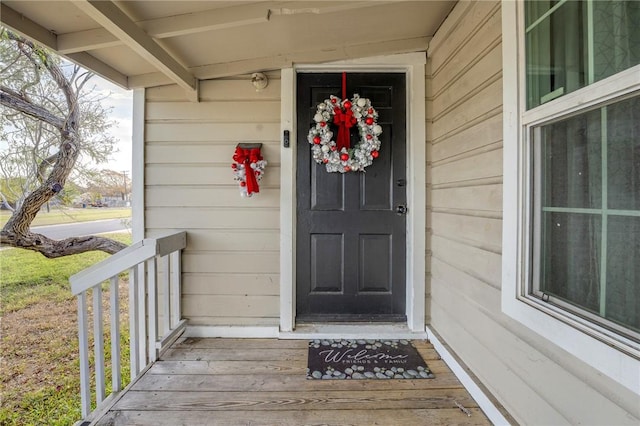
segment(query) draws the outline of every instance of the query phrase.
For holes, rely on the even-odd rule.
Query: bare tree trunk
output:
[[[44,108],[34,104],[19,94],[0,86],[0,104],[18,111],[55,126],[61,133],[61,143],[50,173],[37,189],[28,195],[20,207],[16,209],[11,217],[0,232],[0,244],[37,251],[47,257],[53,258],[95,250],[99,250],[113,254],[127,246],[107,238],[92,236],[66,239],[59,242],[30,231],[31,224],[42,206],[62,190],[71,172],[80,153],[78,140],[79,110],[77,94],[61,70],[45,51],[34,46],[31,42],[9,33],[10,38],[21,44],[23,53],[37,66],[44,66],[65,95],[69,111],[64,120]]]

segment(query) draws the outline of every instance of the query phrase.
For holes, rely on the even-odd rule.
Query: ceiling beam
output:
[[[432,38],[425,36],[398,40],[337,46],[333,49],[326,49],[301,52],[285,55],[279,55],[268,57],[254,58],[225,63],[213,64],[190,68],[189,70],[200,80],[219,78],[252,73],[261,71],[274,70],[291,67],[295,64],[311,64],[332,62],[342,60],[355,59],[392,54],[426,51]],[[160,73],[149,73],[129,77],[130,87],[150,87],[171,84],[171,81]]]
[[[96,28],[98,29],[93,29],[58,35],[58,48],[61,53],[68,54],[81,52],[98,49],[120,46],[123,44],[118,38],[103,28]]]
[[[126,89],[129,89],[128,77],[108,65],[104,62],[85,52],[81,52],[65,55],[65,57],[87,69],[88,69],[99,75],[103,78],[117,85]]]
[[[220,8],[147,20],[137,21],[137,25],[153,38],[160,39],[217,30],[244,26],[269,21],[271,15],[326,14],[368,7],[380,6],[405,0],[385,1],[380,0],[373,3],[366,1],[326,1],[301,3],[297,2],[279,2],[266,5],[261,3]],[[104,28],[100,28],[57,35],[59,51],[65,54],[116,46],[122,44],[120,40]]]
[[[296,64],[315,64],[393,54],[407,53],[427,50],[431,37],[425,36],[406,39],[372,42],[339,46],[332,49],[326,49],[308,51],[270,57],[250,59],[221,64],[216,64],[194,67],[190,69],[199,79],[212,79],[256,72],[290,67]]]
[[[0,19],[3,24],[21,34],[27,37],[38,44],[53,50],[57,50],[57,38],[55,34],[14,10],[4,4],[0,4]]]
[[[363,8],[368,8],[375,7],[392,3],[400,3],[408,0],[389,0],[385,1],[381,0],[371,1],[327,1],[323,0],[321,1],[305,1],[307,2],[294,1],[282,2],[274,4],[270,9],[272,15],[290,15],[313,14],[318,15],[353,10]]]
[[[192,74],[124,13],[115,3],[108,1],[83,0],[72,3],[120,40],[127,46],[155,67],[162,73],[166,75],[174,82],[185,89],[191,99],[197,98],[197,84],[196,79]]]
[[[130,76],[130,84],[133,83],[132,88],[143,88],[160,86],[171,85],[173,82],[165,75],[159,72],[153,72],[149,73],[141,74]]]
[[[204,11],[140,21],[135,23],[153,38],[160,39],[242,26],[264,22],[268,21],[270,12],[267,6],[260,4],[254,4],[214,9]],[[59,50],[63,52],[70,53],[115,46],[123,43],[106,29],[101,28],[58,35]]]
[[[267,22],[269,18],[269,8],[262,4],[246,5],[222,8],[173,16],[149,20],[141,22],[141,26],[151,35],[158,38],[163,38],[174,37],[203,32],[244,26],[258,23]]]
[[[0,4],[0,21],[7,27],[40,45],[57,52],[60,53],[58,49],[59,43],[58,37],[51,31],[33,21],[12,9],[4,4]],[[87,53],[79,54],[70,55],[60,54],[64,57],[88,70],[92,71],[117,85],[129,89],[127,76]]]

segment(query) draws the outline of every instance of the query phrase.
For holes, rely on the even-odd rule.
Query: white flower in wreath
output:
[[[377,124],[378,114],[371,104],[370,100],[366,98],[361,98],[358,94],[354,94],[353,98],[342,100],[334,95],[318,104],[314,118],[316,125],[309,130],[308,140],[311,145],[313,159],[320,164],[324,164],[328,172],[336,172],[345,173],[351,171],[363,171],[379,156],[380,142],[378,137],[382,132],[382,127]],[[343,111],[350,110],[356,121],[360,137],[359,142],[349,149],[343,148],[339,150],[333,133],[330,128],[337,111]]]
[[[247,172],[246,167],[244,163],[232,163],[232,168],[234,176],[234,180],[239,183],[240,193],[242,197],[251,197],[254,195],[252,193],[248,193],[247,188],[246,174]],[[267,165],[267,160],[259,160],[259,161],[250,163],[249,166],[251,170],[250,173],[254,173],[257,182],[260,182],[264,174],[264,171]]]

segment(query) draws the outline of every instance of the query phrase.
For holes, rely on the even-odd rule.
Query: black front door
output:
[[[369,99],[379,114],[378,122],[382,127],[380,155],[364,172],[328,173],[323,165],[317,164],[311,156],[307,135],[314,122],[317,105],[332,95],[341,97],[342,73],[326,73],[320,74],[300,73],[297,77],[297,181],[296,287],[297,321],[353,321],[362,320],[405,321],[406,273],[406,216],[397,212],[398,207],[406,205],[406,94],[405,75],[401,73],[348,73],[346,83],[347,95],[350,99],[354,93]],[[357,130],[351,136],[352,147],[360,141]]]

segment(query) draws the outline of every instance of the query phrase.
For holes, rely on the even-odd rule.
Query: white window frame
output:
[[[550,303],[549,309],[557,309],[560,313],[571,312],[583,318],[590,324],[600,324],[608,330],[603,330],[604,334],[609,334],[612,339],[621,341],[619,346],[623,351],[627,345],[640,347],[640,332],[607,319],[602,313],[598,315],[589,311],[585,308],[571,303],[560,297],[546,293],[541,287],[541,270],[540,265],[543,240],[542,235],[542,215],[541,210],[545,208],[542,204],[542,194],[541,187],[542,179],[538,168],[542,166],[541,142],[543,126],[528,124],[524,118],[523,128],[532,140],[526,141],[531,156],[529,160],[532,167],[533,196],[532,201],[531,220],[532,268],[527,288],[522,290],[521,297],[534,297]],[[609,229],[607,225],[609,216],[618,217],[640,217],[640,211],[611,208],[607,208],[606,198],[606,182],[602,181],[602,204],[598,206],[591,206],[587,208],[573,208],[568,206],[551,208],[551,211],[585,215],[600,218],[601,233],[600,271],[607,271],[606,249]],[[605,140],[601,141],[601,163],[602,179],[606,179],[608,169],[607,154],[610,147]],[[600,276],[600,310],[605,306],[606,290],[606,272]],[[602,109],[615,103],[592,108],[581,109],[578,115],[590,112],[597,112],[602,120]],[[640,98],[640,93],[635,92],[633,97]],[[622,98],[615,101],[623,101],[629,98]],[[542,123],[552,124],[548,120]],[[528,112],[523,112],[525,118]],[[631,340],[622,336],[629,336]],[[563,116],[563,120],[568,117]]]
[[[531,128],[565,116],[571,115],[640,90],[640,66],[636,66],[527,111],[525,89],[524,2],[506,0],[502,2],[503,58],[503,143],[504,147],[503,168],[503,239],[502,262],[502,309],[504,313],[632,391],[640,395],[640,344],[616,335],[592,322],[528,295],[528,278],[531,272],[532,244],[530,231],[532,224],[532,159],[527,138],[531,133]]]

